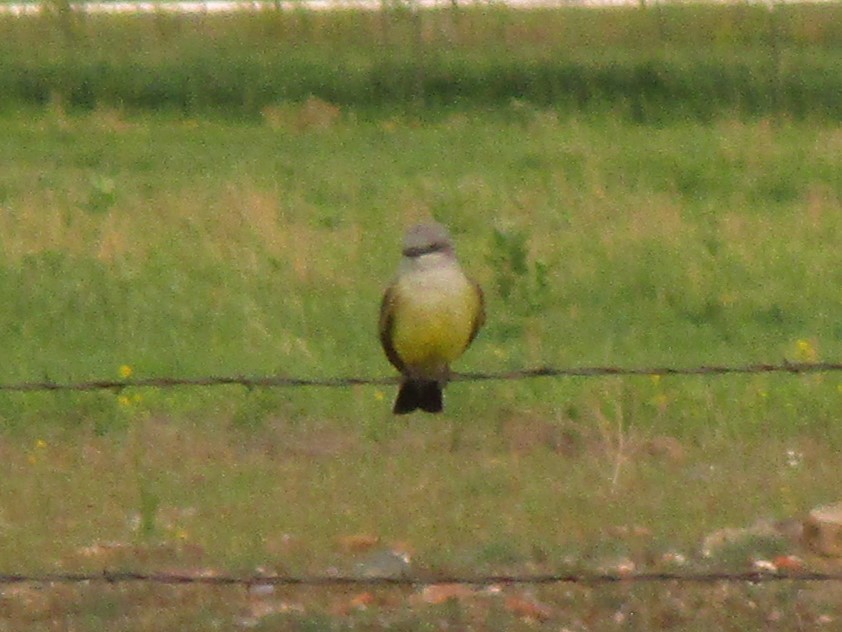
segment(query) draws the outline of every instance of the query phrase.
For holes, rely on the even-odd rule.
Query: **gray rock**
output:
[[[357,563],[355,571],[357,576],[367,578],[399,579],[409,576],[411,568],[411,559],[407,552],[388,549],[381,549],[370,553]]]
[[[831,505],[820,506],[812,510],[805,519],[803,523],[803,541],[808,548],[819,555],[831,557],[842,557],[842,501]]]

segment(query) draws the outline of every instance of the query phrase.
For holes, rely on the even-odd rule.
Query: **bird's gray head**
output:
[[[403,243],[403,253],[405,257],[413,258],[432,253],[444,253],[453,254],[453,244],[447,229],[442,225],[436,222],[430,222],[415,225],[406,232]]]

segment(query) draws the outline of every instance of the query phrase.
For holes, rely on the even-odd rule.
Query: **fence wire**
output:
[[[532,585],[567,584],[594,585],[641,583],[684,583],[709,584],[725,582],[758,584],[780,582],[842,582],[842,573],[749,571],[741,572],[714,571],[702,572],[650,572],[614,574],[610,573],[574,573],[562,574],[462,576],[427,578],[406,576],[394,577],[382,577],[318,575],[310,576],[266,575],[178,574],[151,572],[118,571],[90,573],[0,574],[0,585],[21,584],[98,584],[139,583],[166,585],[244,586],[261,586],[326,588],[347,586],[382,587],[416,587],[455,584],[479,586]]]
[[[398,377],[359,377],[305,378],[285,376],[261,376],[251,377],[240,375],[236,376],[210,376],[189,378],[169,377],[157,377],[138,379],[105,379],[63,383],[48,379],[15,383],[0,384],[0,391],[12,392],[121,390],[129,388],[155,388],[240,386],[248,389],[278,387],[346,387],[362,385],[389,385],[399,382]],[[785,361],[777,364],[764,363],[736,365],[706,365],[682,367],[657,366],[643,367],[602,366],[582,367],[543,367],[500,372],[453,373],[450,381],[476,382],[481,381],[507,381],[538,378],[590,378],[610,376],[715,376],[733,374],[758,374],[781,373],[798,374],[842,371],[842,362],[793,363]]]
[[[168,585],[252,586],[261,585],[314,587],[363,586],[383,586],[408,587],[453,584],[481,586],[527,584],[535,585],[564,584],[601,585],[619,583],[651,583],[672,582],[706,584],[721,582],[764,583],[787,581],[812,582],[842,582],[842,573],[745,571],[741,572],[714,571],[702,572],[661,572],[621,574],[601,573],[574,573],[558,574],[461,576],[430,578],[410,577],[323,576],[184,574],[108,570],[94,573],[0,574],[0,585],[32,583],[37,584],[146,583]],[[100,380],[60,383],[50,380],[0,384],[0,390],[13,392],[122,390],[128,388],[155,388],[240,386],[248,389],[270,387],[347,387],[361,385],[384,385],[397,383],[398,377],[377,377],[302,378],[283,376],[248,377],[244,376],[207,376],[192,378],[163,377],[140,379]],[[505,381],[538,378],[590,378],[612,376],[711,376],[778,373],[799,374],[842,371],[842,362],[793,363],[785,361],[777,364],[709,365],[682,367],[635,367],[603,366],[562,368],[546,367],[500,372],[455,373],[451,380],[471,382],[497,380]]]

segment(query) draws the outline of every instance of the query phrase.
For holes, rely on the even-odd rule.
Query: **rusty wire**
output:
[[[412,587],[454,584],[481,586],[572,584],[593,585],[670,582],[704,584],[724,582],[737,583],[768,583],[788,581],[809,582],[831,582],[842,581],[842,573],[827,573],[806,571],[784,572],[761,571],[757,570],[738,572],[721,571],[687,572],[593,573],[562,573],[558,574],[450,576],[431,578],[404,576],[395,577],[343,575],[253,575],[191,574],[107,570],[101,572],[81,573],[0,574],[0,585],[32,583],[37,584],[144,583],[167,585],[250,586],[268,585],[287,587],[315,587],[327,588],[343,586],[390,587]]]
[[[558,574],[462,576],[427,578],[404,576],[398,577],[264,575],[184,574],[108,570],[94,573],[0,574],[0,585],[31,583],[40,584],[145,583],[176,585],[251,586],[260,585],[318,587],[357,586],[420,586],[450,584],[462,584],[479,586],[525,584],[565,584],[602,585],[616,583],[647,583],[670,582],[706,584],[721,582],[764,583],[786,581],[815,582],[842,581],[842,573],[745,571],[741,572],[716,571],[696,572],[649,572],[625,574],[597,573],[566,573]],[[240,386],[247,388],[278,387],[344,387],[358,385],[382,385],[395,383],[397,378],[340,377],[311,379],[282,376],[255,377],[237,376],[208,376],[192,378],[159,377],[155,378],[112,380],[100,380],[60,383],[48,380],[0,384],[0,390],[14,392],[121,390],[128,388],[154,388]],[[604,366],[561,368],[547,367],[492,373],[459,373],[452,376],[453,381],[515,380],[547,377],[584,377],[652,375],[669,376],[718,376],[732,374],[788,373],[795,374],[842,371],[842,363],[831,362],[803,363],[782,362],[777,364],[709,365],[683,367],[632,367]]]
[[[14,392],[122,390],[128,388],[156,388],[238,386],[250,389],[276,387],[346,387],[360,385],[384,385],[397,383],[398,377],[361,377],[305,378],[278,375],[274,376],[236,376],[175,377],[157,377],[119,380],[103,379],[74,382],[58,382],[48,379],[24,382],[0,384],[0,391]],[[648,375],[671,376],[716,376],[732,374],[763,374],[776,373],[799,374],[842,371],[842,362],[794,363],[785,361],[777,364],[765,363],[734,365],[705,365],[681,367],[661,366],[637,367],[605,366],[577,367],[544,367],[498,372],[453,373],[450,380],[468,382],[563,377],[643,376]]]

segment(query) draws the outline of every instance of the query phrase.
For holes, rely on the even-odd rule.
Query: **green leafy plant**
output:
[[[116,185],[114,179],[100,175],[93,175],[90,180],[90,190],[88,200],[85,209],[91,213],[106,213],[112,208],[116,200]]]
[[[521,231],[515,232],[506,231],[495,228],[492,234],[492,244],[489,262],[494,271],[495,288],[498,294],[512,311],[521,316],[530,316],[541,312],[547,304],[548,296],[548,265],[543,261],[530,258],[527,233]]]
[[[143,539],[150,539],[157,533],[157,517],[160,504],[160,496],[151,490],[148,482],[142,475],[139,480],[139,505],[138,503],[139,517],[138,532]]]

